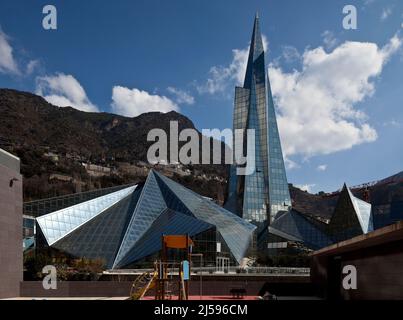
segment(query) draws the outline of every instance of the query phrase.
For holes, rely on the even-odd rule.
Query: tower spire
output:
[[[253,29],[251,41],[249,51],[248,61],[247,65],[247,69],[244,82],[244,87],[250,87],[252,74],[251,73],[253,68],[253,64],[262,54],[264,57],[264,50],[261,32],[260,33],[260,28],[258,12],[256,12]]]
[[[259,227],[257,241],[262,247],[267,249],[267,239],[262,235],[266,233],[268,224],[274,220],[279,212],[289,210],[291,202],[278,130],[274,105],[265,63],[265,58],[262,37],[260,30],[258,13],[256,14],[253,29],[245,78],[243,87],[236,87],[234,103],[234,129],[252,129],[255,133],[255,141],[247,143],[246,150],[255,150],[251,153],[247,152],[247,163],[255,163],[254,173],[239,178],[237,174],[238,164],[233,164],[230,171],[228,198],[226,206],[245,219],[257,222]]]
[[[253,31],[251,42],[251,49],[253,52],[253,61],[255,61],[264,51],[262,37],[260,30],[259,17],[257,12],[255,17]]]

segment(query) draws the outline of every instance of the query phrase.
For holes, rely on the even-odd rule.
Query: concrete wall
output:
[[[22,177],[19,172],[19,159],[11,155],[0,149],[0,298],[13,297],[19,296],[20,290],[20,281],[22,281],[23,265],[22,238]],[[17,181],[13,181],[13,184],[10,188],[10,180],[17,179]]]
[[[347,300],[368,299],[375,300],[379,299],[396,300],[403,300],[403,241],[391,244],[385,247],[383,246],[362,252],[359,254],[346,255],[341,263],[341,267],[348,265],[352,265],[356,267],[357,271],[357,290],[340,290],[342,299]]]
[[[403,300],[403,223],[401,222],[394,225],[388,226],[365,235],[322,249],[318,252],[313,254],[311,269],[311,280],[317,290],[316,293],[321,296],[330,300]],[[343,276],[342,271],[345,265],[351,265],[356,268],[357,276],[357,289],[344,289],[342,285]]]

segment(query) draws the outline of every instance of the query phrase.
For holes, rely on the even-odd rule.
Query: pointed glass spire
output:
[[[273,100],[265,62],[265,55],[258,13],[256,14],[253,29],[244,83],[242,88],[236,87],[235,92],[233,129],[250,129],[255,131],[254,155],[247,155],[247,162],[255,162],[255,171],[244,177],[237,177],[236,172],[237,164],[231,167],[228,193],[226,207],[245,219],[254,223],[260,228],[258,234],[264,234],[267,230],[266,225],[273,221],[278,213],[290,209],[291,203],[280,140]],[[257,243],[262,248],[267,248],[265,236],[258,236]],[[248,146],[243,146],[244,150],[248,150]]]
[[[354,196],[349,188],[344,184],[337,203],[332,217],[329,224],[329,232],[335,242],[342,241],[363,234],[367,233],[373,230],[373,219],[372,215],[371,204],[365,202]]]
[[[354,196],[351,191],[347,186],[348,185],[344,184],[343,189],[343,190],[347,189],[348,193],[349,196],[354,207],[354,209],[360,223],[362,229],[364,233],[368,232],[373,231],[372,215],[371,212],[372,208],[371,204],[364,201]]]
[[[256,12],[256,17],[255,17],[253,33],[251,43],[251,49],[249,49],[253,51],[253,61],[255,61],[263,52],[264,54],[264,49],[263,45],[262,36],[260,30],[260,28],[258,15]]]
[[[244,82],[244,88],[249,88],[252,80],[251,78],[252,76],[252,71],[254,62],[263,54],[264,56],[264,48],[261,34],[260,29],[258,13],[256,13],[253,29],[249,52],[248,60],[247,69]]]

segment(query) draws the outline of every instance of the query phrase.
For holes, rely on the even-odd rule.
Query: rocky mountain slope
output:
[[[68,107],[61,108],[50,104],[41,97],[30,93],[7,89],[0,89],[0,147],[19,156],[22,162],[21,170],[24,177],[24,200],[27,201],[77,192],[129,183],[134,183],[144,180],[149,168],[146,157],[148,148],[152,142],[147,142],[147,133],[154,128],[160,128],[169,133],[169,121],[178,120],[179,129],[194,128],[192,121],[177,112],[161,113],[153,112],[130,118],[108,113],[87,113]],[[353,193],[360,198],[372,203],[376,209],[379,224],[387,224],[390,220],[403,218],[403,171],[395,175],[370,184],[366,184],[353,189]],[[224,165],[190,165],[186,166],[156,167],[172,178],[199,193],[223,203],[226,188],[227,170]],[[303,213],[325,221],[330,219],[338,198],[338,192],[327,194],[323,193],[314,195],[289,185],[294,208]],[[89,171],[82,163],[95,165],[111,170],[107,174]]]
[[[131,118],[108,113],[91,113],[80,111],[70,107],[57,107],[47,102],[41,97],[30,93],[7,89],[0,89],[0,147],[19,156],[22,161],[22,173],[24,177],[24,199],[29,200],[68,193],[77,189],[77,181],[81,190],[108,186],[136,181],[138,177],[131,169],[139,162],[147,163],[147,151],[152,142],[147,142],[147,135],[150,130],[156,128],[163,129],[169,135],[170,121],[178,121],[179,131],[188,128],[195,128],[193,123],[186,117],[176,112],[161,113],[155,112],[147,113]],[[225,177],[225,166],[200,166],[194,165],[181,169],[201,176],[205,175]],[[223,186],[218,186],[221,182],[214,181],[210,183],[201,181],[192,188],[200,189],[204,195],[216,198],[222,198]],[[99,179],[91,179],[81,163],[89,163],[110,168],[112,173],[108,175],[100,175]],[[192,185],[191,177],[178,174],[176,178],[187,185]],[[70,181],[59,181],[70,178],[76,182],[74,186]],[[55,177],[56,182],[49,182],[50,177]],[[124,171],[120,170],[121,166],[129,169]],[[63,179],[62,175],[68,176]]]

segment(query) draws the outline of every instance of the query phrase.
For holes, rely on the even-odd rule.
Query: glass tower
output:
[[[238,129],[244,129],[244,137],[243,141],[246,142],[246,129],[255,129],[254,157],[255,169],[252,174],[243,176],[237,174],[237,167],[241,165],[235,163],[231,165],[226,208],[232,211],[247,220],[262,226],[261,230],[273,221],[279,211],[288,211],[291,205],[290,197],[275,112],[269,80],[266,74],[265,55],[263,43],[259,25],[259,19],[256,14],[250,47],[246,73],[243,87],[235,87],[235,94],[233,124],[234,131]],[[251,156],[246,154],[247,147],[244,142],[243,149],[248,162]]]

